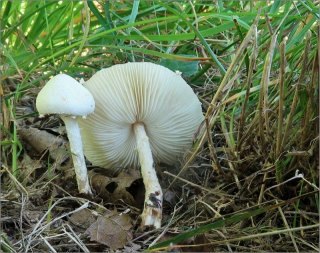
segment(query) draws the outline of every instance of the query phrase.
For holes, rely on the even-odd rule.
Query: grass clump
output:
[[[145,243],[152,246],[148,250],[168,250],[175,248],[194,251],[318,251],[319,189],[318,160],[319,146],[319,1],[191,1],[185,2],[171,1],[4,1],[0,2],[1,42],[1,80],[0,87],[2,115],[1,130],[1,216],[1,251],[12,252],[28,249],[37,250],[105,250],[106,246],[90,243],[85,235],[75,236],[74,228],[65,218],[78,208],[86,207],[101,213],[107,208],[115,208],[120,211],[130,208],[124,204],[102,203],[100,198],[88,200],[77,195],[75,184],[68,179],[72,166],[65,161],[59,163],[46,153],[37,153],[22,136],[21,129],[32,128],[44,130],[56,136],[61,135],[61,122],[54,116],[43,119],[38,118],[34,103],[38,91],[51,76],[63,72],[77,78],[89,79],[98,69],[130,61],[152,61],[182,72],[183,76],[197,93],[203,104],[205,120],[196,136],[193,149],[188,152],[175,171],[164,171],[162,183],[170,194],[174,193],[179,198],[166,204],[163,230],[142,234],[135,230],[132,243],[146,249]],[[133,208],[131,215],[135,220],[139,212]]]

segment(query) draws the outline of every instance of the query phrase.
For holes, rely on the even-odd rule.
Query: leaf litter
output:
[[[21,126],[18,129],[18,133],[21,139],[27,143],[32,146],[32,147],[37,153],[41,154],[44,152],[48,151],[50,156],[55,162],[60,164],[64,162],[68,159],[68,147],[67,149],[68,142],[60,136],[57,136],[45,130],[41,130],[33,127]]]
[[[121,171],[120,174],[115,177],[112,177],[100,174],[93,171],[89,171],[89,176],[92,187],[95,191],[97,195],[107,201],[116,203],[120,201],[138,208],[142,208],[143,204],[144,194],[144,187],[140,173],[136,170],[129,171]]]
[[[98,217],[96,221],[85,231],[90,236],[90,240],[98,242],[107,246],[113,250],[123,248],[132,238],[132,234],[131,230],[132,226],[132,222],[130,216],[123,213],[119,213],[115,210],[113,211],[109,211],[105,214]]]

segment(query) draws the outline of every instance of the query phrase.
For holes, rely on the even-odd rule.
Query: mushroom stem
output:
[[[67,116],[63,116],[61,117],[65,124],[70,146],[75,171],[78,187],[80,193],[90,194],[91,195],[92,194],[88,179],[87,168],[85,162],[83,151],[82,140],[81,141],[80,129],[76,119]]]
[[[141,172],[145,188],[145,196],[144,209],[141,215],[142,222],[140,226],[152,226],[156,228],[161,228],[162,210],[162,205],[163,195],[162,190],[157,177],[155,169],[151,150],[148,136],[147,136],[144,125],[141,123],[137,123],[133,125],[136,141],[138,152],[139,159],[141,167]]]

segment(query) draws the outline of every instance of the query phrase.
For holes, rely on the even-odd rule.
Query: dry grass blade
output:
[[[258,207],[251,207],[246,210],[242,210],[226,217],[222,217],[217,219],[213,222],[205,225],[200,226],[196,228],[185,231],[168,240],[163,241],[149,248],[151,250],[167,250],[174,245],[182,242],[189,238],[196,236],[199,234],[204,233],[210,230],[217,229],[224,227],[229,227],[237,222],[246,220],[250,218],[255,217],[266,212],[272,212],[278,208],[292,202],[298,201],[302,198],[306,196],[311,195],[315,191],[307,193],[303,196],[299,196],[291,199],[287,201],[283,201],[279,203],[271,205],[264,204],[264,206]],[[266,233],[255,234],[248,236],[240,236],[236,238],[229,240],[223,241],[219,241],[220,243],[224,243],[232,241],[238,241],[245,240],[267,235],[271,235],[280,233],[287,232],[287,230],[283,230],[279,230],[273,231],[272,230]],[[312,229],[318,227],[319,223],[304,227],[301,229]],[[295,228],[290,229],[295,232],[296,228]],[[215,244],[215,242],[211,240],[210,245],[211,243]]]
[[[4,168],[5,171],[9,176],[12,181],[11,182],[14,187],[15,188],[21,191],[22,195],[25,194],[27,196],[28,196],[28,192],[27,190],[17,179],[4,164],[1,164],[1,167]]]
[[[57,252],[52,245],[48,242],[46,238],[41,235],[40,236],[41,240],[43,240],[46,245],[47,245],[50,250],[50,252],[57,253]]]
[[[315,114],[314,111],[315,106],[316,106],[318,101],[315,100],[314,95],[315,94],[317,93],[316,88],[319,84],[319,80],[317,80],[319,77],[319,71],[316,66],[319,66],[319,59],[315,56],[312,62],[312,72],[311,81],[309,85],[308,84],[306,88],[307,98],[307,103],[305,111],[305,116],[303,117],[303,121],[301,127],[301,133],[300,146],[301,150],[305,149],[306,140],[308,139],[307,136],[310,131],[310,126],[311,128],[315,119],[312,117],[318,117],[316,116],[320,114]],[[308,36],[311,37],[310,33]]]
[[[317,229],[320,225],[320,223],[317,224],[294,228],[285,229],[273,231],[262,233],[255,234],[241,237],[237,238],[229,239],[221,241],[213,242],[212,243],[212,244],[216,244],[229,242],[240,241],[248,240],[272,235],[276,235],[283,234],[291,232],[302,231],[312,229]]]
[[[223,90],[227,84],[231,76],[237,65],[241,60],[244,57],[243,52],[244,48],[246,48],[252,39],[253,34],[255,34],[257,29],[256,24],[253,24],[248,32],[246,36],[237,50],[234,58],[229,67],[211,102],[205,115],[205,120],[208,120],[210,128],[211,128],[216,118],[212,115],[214,115],[214,111],[219,107],[217,103],[221,96]],[[207,132],[206,127],[204,124],[200,130],[198,139],[195,145],[191,154],[187,159],[177,176],[180,176],[188,167],[195,158],[201,148],[205,142],[207,138]],[[170,188],[175,181],[175,178],[171,183],[168,188]],[[254,22],[258,23],[258,19]]]
[[[210,155],[213,161],[212,160],[212,165],[213,169],[217,171],[220,174],[224,174],[223,170],[220,165],[216,153],[213,142],[212,138],[211,129],[209,125],[208,118],[206,118],[205,121],[206,127],[206,131],[208,140],[208,144],[210,153]]]
[[[276,41],[278,34],[276,33],[272,35],[269,50],[267,55],[266,58],[263,70],[260,88],[259,105],[258,111],[259,113],[259,130],[261,146],[262,151],[265,147],[266,143],[266,135],[269,135],[270,131],[269,126],[270,125],[269,121],[268,112],[269,114],[268,101],[268,90],[270,74],[272,64],[272,60],[276,43]]]
[[[283,136],[282,146],[284,147],[285,143],[286,142],[290,132],[290,130],[292,126],[292,122],[296,109],[299,100],[300,88],[301,84],[302,84],[304,79],[307,72],[308,60],[310,48],[311,38],[310,39],[310,34],[309,32],[307,37],[306,37],[304,54],[303,55],[302,66],[300,75],[294,90],[294,96],[291,105],[290,111],[285,123],[286,125]]]
[[[285,95],[284,92],[285,72],[285,66],[286,62],[285,55],[285,50],[287,38],[286,36],[281,43],[280,46],[280,63],[279,84],[279,95],[278,116],[278,125],[276,143],[276,154],[275,152],[276,158],[275,156],[276,160],[282,151],[282,147],[281,146],[282,142],[283,122],[283,111]]]
[[[87,1],[83,1],[84,7],[85,17],[84,32],[83,37],[76,54],[73,58],[69,65],[70,68],[77,60],[81,54],[84,46],[87,41],[88,36],[90,29],[90,13]]]
[[[66,226],[70,231],[69,233],[65,227],[64,226],[63,230],[70,239],[76,243],[79,247],[80,248],[86,253],[90,253],[90,251],[85,245],[69,224],[66,225]]]
[[[296,242],[292,232],[291,231],[285,216],[281,208],[282,207],[278,207],[279,212],[284,223],[286,228],[289,230],[288,233],[291,239],[294,246],[296,252],[298,253],[300,252],[299,250]]]
[[[237,139],[238,140],[237,147],[237,151],[240,151],[241,149],[242,142],[241,142],[243,134],[244,125],[246,116],[246,112],[247,104],[249,99],[251,84],[252,86],[253,72],[256,67],[256,62],[258,54],[258,47],[257,42],[258,38],[257,37],[258,35],[256,30],[254,34],[253,44],[253,48],[252,53],[250,57],[249,67],[248,74],[247,78],[245,82],[247,86],[245,96],[242,107],[239,122],[239,127]]]
[[[26,240],[27,240],[25,248],[26,248],[26,251],[28,251],[34,241],[36,241],[37,237],[42,235],[41,234],[41,233],[52,224],[63,218],[79,211],[88,207],[89,203],[90,202],[87,202],[82,205],[78,208],[72,211],[65,213],[64,214],[57,217],[48,223],[47,223],[44,225],[42,225],[43,222],[55,206],[66,199],[68,199],[68,197],[66,198],[62,198],[55,202],[43,216],[39,221],[34,227],[32,232],[27,236],[23,239]]]
[[[259,233],[240,237],[222,240],[212,241],[210,243],[204,244],[200,244],[192,246],[193,245],[174,245],[167,247],[159,248],[155,248],[155,250],[152,249],[148,252],[165,251],[169,249],[172,250],[176,248],[183,248],[196,247],[208,245],[219,245],[234,242],[250,240],[274,235],[278,235],[285,234],[291,232],[303,231],[307,230],[316,229],[320,226],[320,222],[318,224],[287,229],[284,229],[273,231],[263,233]],[[317,250],[319,251],[319,247]]]
[[[164,171],[164,174],[168,175],[174,178],[175,179],[181,180],[183,182],[188,184],[192,186],[200,189],[211,194],[216,195],[222,197],[226,197],[227,195],[217,191],[218,192],[215,192],[211,190],[201,186],[193,183],[189,181],[178,176],[174,175],[171,173],[167,171]]]

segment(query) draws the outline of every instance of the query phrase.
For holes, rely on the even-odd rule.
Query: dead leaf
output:
[[[129,215],[125,214],[120,214],[114,211],[108,214],[101,216],[87,229],[86,233],[88,233],[91,241],[95,241],[105,245],[109,247],[113,250],[123,248],[132,238],[132,234],[130,230],[132,226],[131,219]]]
[[[115,202],[122,200],[127,204],[140,208],[142,208],[143,204],[144,196],[144,188],[143,181],[139,173],[132,173],[122,172],[116,177],[109,177],[90,171],[89,176],[91,184],[93,188],[99,196],[108,201]]]
[[[81,210],[77,212],[72,214],[69,219],[69,221],[73,224],[82,228],[87,229],[96,221],[96,215],[94,214],[92,210],[85,208],[87,209],[81,209]]]
[[[68,158],[69,154],[67,147],[67,143],[62,137],[54,135],[46,131],[37,129],[32,127],[18,126],[18,133],[21,138],[26,142],[32,146],[39,154],[44,152],[44,151],[48,150],[51,157],[53,159],[60,164],[64,162]]]

